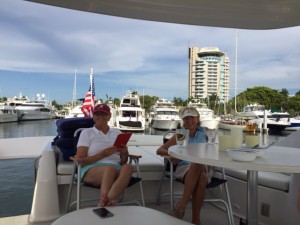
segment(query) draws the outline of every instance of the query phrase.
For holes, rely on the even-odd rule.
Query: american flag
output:
[[[93,68],[91,68],[90,77],[90,86],[89,90],[86,95],[85,98],[84,102],[81,108],[81,110],[83,113],[85,117],[91,117],[93,116],[93,112],[95,105],[95,91],[93,75]]]

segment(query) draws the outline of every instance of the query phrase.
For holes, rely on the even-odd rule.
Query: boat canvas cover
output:
[[[60,138],[73,138],[74,134],[75,131],[79,128],[88,128],[93,126],[94,124],[94,122],[92,118],[86,117],[82,117],[80,118],[72,118],[60,119],[56,121],[57,129],[58,134]]]
[[[95,124],[94,123],[92,118],[69,118],[65,119],[60,119],[56,121],[58,135],[55,137],[53,141],[55,145],[59,148],[63,155],[63,159],[66,161],[70,161],[70,156],[74,156],[76,153],[76,146],[78,138],[74,138],[74,133],[77,129],[82,128],[87,128],[91,127]]]

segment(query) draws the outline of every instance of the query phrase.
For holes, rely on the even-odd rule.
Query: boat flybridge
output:
[[[167,0],[138,0],[134,1],[118,0],[84,0],[80,1],[68,0],[28,0],[34,2],[76,10],[129,18],[172,23],[244,29],[277,29],[300,25],[300,1],[290,0],[241,1],[237,0],[220,1],[212,0],[208,1],[202,0],[181,1]],[[70,166],[56,158],[57,147],[52,145],[53,137],[32,137],[28,138],[0,139],[1,159],[33,157],[41,156],[35,187],[31,213],[19,219],[14,217],[3,220],[5,224],[26,224],[50,224],[65,213],[65,193],[71,181]],[[296,208],[296,199],[300,182],[300,174],[272,173],[259,173],[258,186],[259,205],[261,210],[258,218],[260,224],[266,224],[279,225],[284,224],[295,225],[299,224],[300,215]],[[162,142],[162,136],[150,135],[134,135],[131,146],[143,155],[141,163],[144,167],[142,175],[146,202],[156,199],[155,191],[160,180],[164,160],[155,155],[155,150]],[[227,174],[231,200],[235,216],[242,219],[246,218],[247,210],[245,197],[247,188],[245,176],[245,171],[231,170]],[[280,145],[299,149],[300,131],[297,131],[286,138]],[[127,196],[135,198],[138,191],[133,189]],[[170,211],[167,205],[166,212]],[[219,217],[213,214],[214,218]]]

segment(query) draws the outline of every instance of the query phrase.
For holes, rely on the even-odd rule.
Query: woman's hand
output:
[[[120,153],[120,157],[121,161],[120,163],[121,165],[126,164],[128,160],[128,156],[129,154],[127,146],[122,147],[124,148],[119,148],[118,150]]]
[[[118,150],[120,153],[121,155],[123,153],[128,154],[128,148],[129,147],[125,146],[121,148],[118,148]]]
[[[118,152],[118,148],[114,146],[107,148],[104,150],[105,157],[107,157],[117,152]]]
[[[87,157],[81,158],[79,158],[75,156],[73,158],[71,155],[70,159],[75,162],[76,162],[82,166],[82,167],[88,164],[86,158]]]

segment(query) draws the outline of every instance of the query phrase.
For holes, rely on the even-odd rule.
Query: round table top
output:
[[[114,214],[112,217],[106,218],[101,218],[93,212],[93,208],[86,208],[71,212],[57,219],[52,225],[93,225],[97,224],[99,225],[103,224],[108,225],[122,225],[126,224],[135,225],[149,225],[162,224],[183,225],[192,224],[181,220],[180,220],[170,216],[167,214],[150,208],[137,206],[116,206],[112,207],[105,207]]]
[[[265,154],[261,157],[257,157],[254,161],[247,162],[235,161],[231,159],[228,155],[227,151],[219,151],[218,144],[196,143],[190,143],[186,149],[182,148],[179,148],[175,145],[169,148],[169,154],[174,157],[179,159],[186,160],[191,162],[198,163],[226,168],[248,170],[258,171],[273,172],[300,173],[300,148],[293,148],[277,146],[271,146],[267,149]]]

